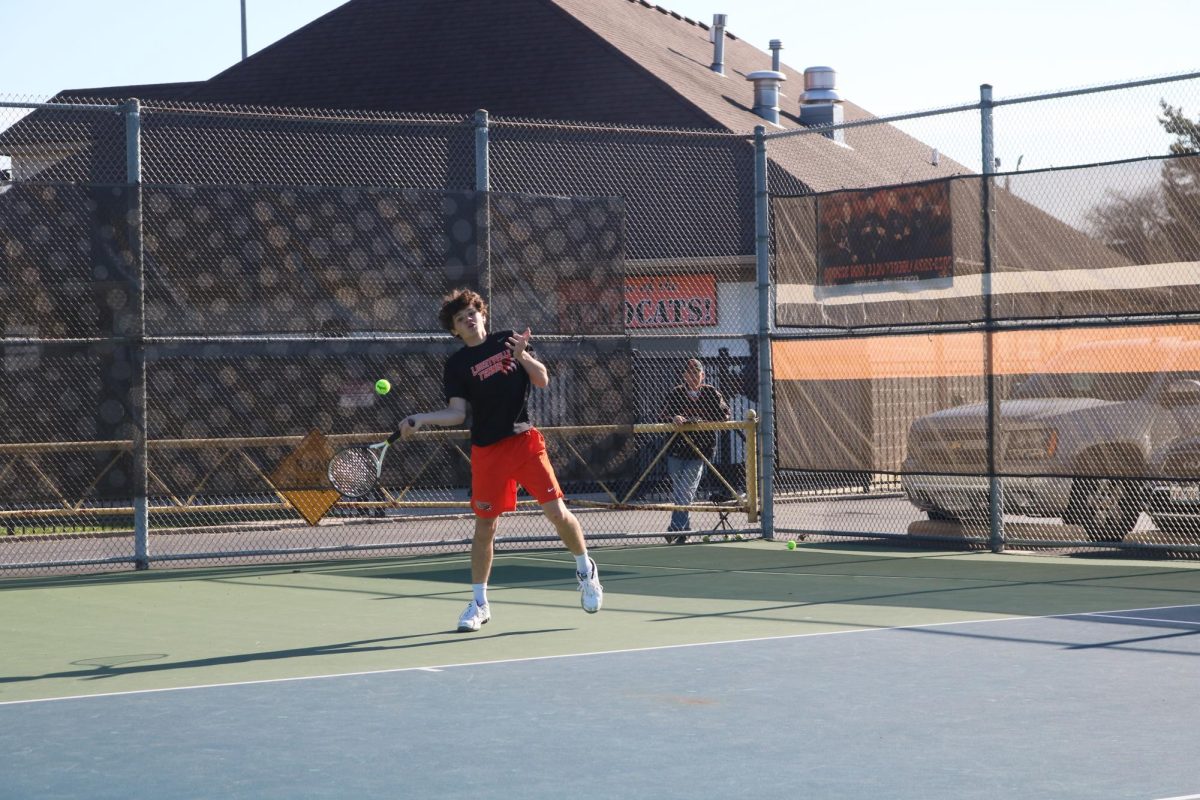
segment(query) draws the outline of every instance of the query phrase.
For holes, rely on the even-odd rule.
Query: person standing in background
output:
[[[678,425],[703,421],[727,421],[730,417],[729,406],[719,390],[705,382],[705,369],[698,359],[692,358],[685,363],[681,383],[672,388],[667,396],[662,413],[663,420]],[[715,453],[716,435],[711,431],[692,431],[685,434],[677,434],[668,453],[668,467],[672,488],[672,504],[680,506],[690,505],[694,500],[703,472],[704,463],[699,453],[711,461]],[[680,532],[691,530],[689,511],[680,509],[672,512],[666,540],[670,543],[683,544],[688,538]]]

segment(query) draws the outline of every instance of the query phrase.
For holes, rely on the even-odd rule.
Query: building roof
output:
[[[803,72],[784,64],[780,124],[775,128],[753,112],[753,85],[745,76],[771,67],[771,55],[726,30],[723,75],[712,71],[713,49],[710,26],[641,0],[506,0],[502,2],[426,0],[352,0],[203,82],[70,90],[59,97],[125,97],[213,104],[459,114],[482,108],[499,117],[717,129],[747,134],[760,124],[774,130],[798,129],[799,98],[804,88]],[[937,178],[968,171],[948,158],[931,165],[930,147],[888,125],[847,132],[848,148],[816,134],[797,137],[773,154],[774,160],[815,191]],[[846,121],[872,118],[868,111],[847,100],[843,106]]]
[[[85,88],[61,91],[52,99],[56,102],[66,102],[87,100],[92,98],[123,99],[136,98],[142,100],[172,100],[177,101],[186,100],[193,90],[204,83],[199,81],[180,82]]]
[[[723,75],[712,71],[711,27],[641,0],[352,0],[203,82],[70,90],[58,99],[135,96],[170,107],[175,100],[197,109],[236,106],[464,115],[485,107],[494,117],[696,129],[747,134],[760,124],[770,131],[803,130],[798,118],[804,73],[784,64],[780,122],[775,127],[753,112],[753,86],[746,75],[772,67],[770,54],[726,31]],[[753,249],[752,198],[743,191],[719,219],[709,219],[683,201],[713,173],[694,148],[662,148],[650,166],[621,150],[573,151],[549,172],[538,167],[541,141],[508,140],[510,152],[529,148],[530,164],[494,165],[493,188],[499,191],[622,195],[628,198],[631,220],[630,253],[642,257],[747,252]],[[772,192],[782,195],[899,184],[969,174],[969,169],[947,157],[931,158],[933,148],[889,124],[848,128],[841,143],[812,131],[770,143]],[[1048,249],[1062,253],[1050,260],[1066,268],[1088,251],[1108,262],[1114,254],[1014,195],[1000,200],[1024,232],[1039,231],[1001,244],[1001,257],[1007,263],[1032,263]],[[740,178],[748,167],[748,143],[740,140],[713,145],[726,172]],[[24,121],[0,135],[0,144],[32,143],[65,134],[62,125],[26,132]],[[227,160],[237,168],[277,156],[255,150],[234,164],[238,141],[220,139]],[[659,227],[687,231],[681,242],[664,244],[659,234],[641,232],[637,225]],[[872,114],[848,100],[843,105],[845,121],[872,119]],[[110,120],[78,122],[87,135]],[[182,166],[169,182],[196,181]],[[218,163],[205,159],[206,176],[216,179]],[[118,152],[102,160],[121,166]],[[669,207],[662,204],[664,194],[677,199]],[[803,55],[802,42],[786,51]]]
[[[705,113],[577,18],[572,10],[552,0],[506,0],[502,2],[426,0],[352,0],[204,82],[188,99],[197,102],[462,114],[486,107],[494,116],[698,127],[718,127]],[[600,0],[600,4],[614,10],[629,4],[628,0]]]

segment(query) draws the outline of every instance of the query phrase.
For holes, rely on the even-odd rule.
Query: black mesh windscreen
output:
[[[110,343],[14,342],[10,340],[0,344],[0,411],[6,420],[0,439],[0,493],[8,503],[47,501],[72,507],[82,500],[110,500],[130,497],[132,486],[128,443],[132,435],[131,382],[134,370],[130,348]]]
[[[387,186],[419,189],[460,191],[474,188],[473,129],[469,118],[429,117],[425,119],[343,111],[313,111],[297,114],[268,109],[243,109],[244,113],[214,114],[200,107],[154,105],[142,111],[143,180],[151,183],[179,185],[260,184],[298,186]]]
[[[136,264],[130,245],[136,219],[137,191],[124,186],[82,186],[61,184],[19,183],[0,189],[0,322],[3,335],[50,339],[83,338],[129,334],[135,324]]]
[[[479,198],[476,194],[355,188],[207,187],[147,186],[143,202],[147,331],[153,335],[248,335],[264,333],[306,333],[338,335],[354,332],[419,332],[436,326],[436,309],[447,289],[457,285],[478,285],[477,248]]]
[[[624,206],[620,198],[554,198],[493,195],[490,219],[491,284],[490,307],[491,328],[531,329],[535,334],[598,335],[623,335],[625,330],[624,281]]]
[[[537,357],[547,364],[552,381],[546,389],[533,389],[530,400],[531,419],[542,429],[557,427],[566,428],[563,433],[547,433],[548,449],[560,481],[581,488],[599,479],[611,484],[633,476],[629,474],[637,454],[631,427],[637,420],[637,396],[632,389],[634,355],[627,337],[576,338],[538,343]],[[602,432],[578,430],[582,426],[619,426]]]
[[[753,195],[753,148],[743,135],[712,132],[613,130],[546,124],[497,124],[491,131],[491,186],[494,191],[558,197],[623,197],[628,211],[628,257],[640,259],[679,259],[747,254],[754,250]]]
[[[442,364],[457,344],[447,337],[416,341],[312,340],[272,343],[204,341],[183,342],[151,347],[148,365],[148,397],[151,438],[160,444],[150,453],[150,468],[172,494],[192,494],[199,491],[231,494],[271,490],[266,479],[296,444],[245,441],[258,438],[296,437],[315,429],[330,437],[342,434],[375,434],[382,441],[407,414],[442,406]],[[419,474],[413,459],[391,457],[385,463],[385,479],[396,484],[419,482],[437,485],[458,474],[450,457]],[[388,378],[393,389],[381,396],[373,388],[379,378]],[[291,485],[278,488],[299,489],[328,488],[321,479],[314,485]]]
[[[0,291],[4,296],[1,401],[8,422],[0,449],[0,481],[7,503],[48,502],[68,506],[99,501],[131,502],[135,424],[140,415],[140,353],[144,353],[148,484],[151,495],[170,505],[328,486],[314,469],[295,487],[273,480],[302,437],[316,429],[336,447],[352,438],[385,437],[406,414],[443,407],[443,362],[462,344],[437,328],[438,308],[453,288],[494,286],[493,316],[534,328],[537,352],[551,370],[551,387],[531,393],[532,418],[540,426],[632,425],[631,351],[623,330],[623,208],[618,201],[494,196],[488,202],[473,193],[318,187],[91,187],[19,184],[0,194]],[[398,445],[385,464],[381,485],[400,491],[444,491],[469,486],[467,439],[453,432]],[[573,438],[557,452],[565,481],[608,479],[621,471],[629,437],[628,432]],[[138,344],[138,252],[145,275],[145,345]],[[489,278],[480,235],[490,229],[494,267]],[[373,387],[380,377],[390,380],[393,390],[380,396]]]
[[[442,380],[443,362],[462,345],[448,336],[419,342],[342,340],[263,343],[193,342],[154,346],[148,366],[151,437],[150,469],[163,488],[174,495],[270,492],[268,478],[295,446],[295,442],[252,441],[260,437],[298,437],[316,428],[327,436],[373,434],[380,441],[408,414],[441,408],[445,403]],[[623,339],[604,342],[577,340],[538,343],[538,357],[547,365],[552,378],[549,388],[531,390],[531,417],[538,427],[633,424],[629,391],[630,350]],[[469,487],[469,443],[465,438],[438,435],[395,444],[385,461],[380,485],[423,489]],[[621,472],[629,431],[569,437],[554,458],[562,480],[610,479]],[[313,480],[274,488],[328,489],[320,471]],[[385,396],[374,391],[375,381],[386,376],[393,387]]]

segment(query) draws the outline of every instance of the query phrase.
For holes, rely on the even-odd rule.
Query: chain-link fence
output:
[[[592,541],[658,540],[685,510],[697,537],[756,533],[757,501],[744,476],[756,433],[746,387],[754,384],[752,152],[746,137],[703,132],[601,129],[547,123],[267,109],[218,109],[95,100],[68,104],[8,103],[0,140],[11,174],[0,197],[5,380],[0,393],[7,434],[0,445],[4,567],[9,574],[82,565],[95,569],[218,560],[287,559],[461,548],[470,540],[469,449],[465,431],[424,431],[388,456],[377,490],[362,498],[340,498],[323,468],[338,447],[381,440],[406,414],[443,406],[442,364],[458,345],[438,327],[437,310],[447,291],[466,286],[485,295],[492,330],[532,328],[536,352],[552,369],[551,387],[531,395],[531,415],[544,433],[560,480]],[[701,361],[727,398],[730,414],[680,428],[664,417],[667,397],[691,357]],[[522,495],[519,511],[501,528],[500,547],[541,546],[556,539],[531,498]],[[699,487],[679,496],[668,465],[675,458],[702,465]],[[378,377],[395,387],[384,396],[373,390]],[[711,196],[714,179],[731,192]]]
[[[1200,375],[1193,356],[1198,217],[1195,127],[1200,81],[1195,75],[1048,96],[995,100],[900,117],[755,135],[506,119],[104,101],[0,103],[0,285],[3,332],[0,565],[8,575],[47,569],[327,557],[464,547],[469,537],[469,447],[464,431],[424,431],[388,458],[377,492],[351,501],[331,490],[322,468],[338,446],[381,440],[406,414],[443,405],[441,365],[457,345],[436,323],[445,292],[470,286],[488,298],[492,330],[531,328],[555,379],[530,402],[566,491],[593,542],[660,541],[662,536],[821,535],[947,539],[993,547],[1114,545],[1194,551],[1200,510],[1194,400]],[[723,397],[731,420],[675,425],[675,402],[692,358]],[[501,529],[500,547],[540,546],[555,539],[530,497]],[[374,393],[378,377],[392,381],[389,395]]]
[[[1196,552],[1200,507],[1195,499],[1200,465],[1194,459],[1200,391],[1196,361],[1200,211],[1200,75],[998,101],[985,86],[979,104],[900,118],[893,123],[931,143],[909,166],[914,179],[882,186],[865,181],[772,198],[778,335],[774,345],[775,433],[781,478],[800,485],[833,485],[841,507],[811,496],[776,503],[775,532],[950,539],[996,548],[1106,545]],[[772,159],[797,161],[806,141],[841,136],[838,146],[863,149],[896,133],[885,122],[869,121],[838,128],[773,134],[767,149]]]

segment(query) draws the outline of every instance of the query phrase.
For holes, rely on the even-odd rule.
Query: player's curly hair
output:
[[[455,290],[445,297],[438,316],[439,322],[445,330],[453,333],[454,323],[454,317],[459,311],[472,306],[482,315],[487,316],[487,306],[482,296],[470,289],[463,288]]]

